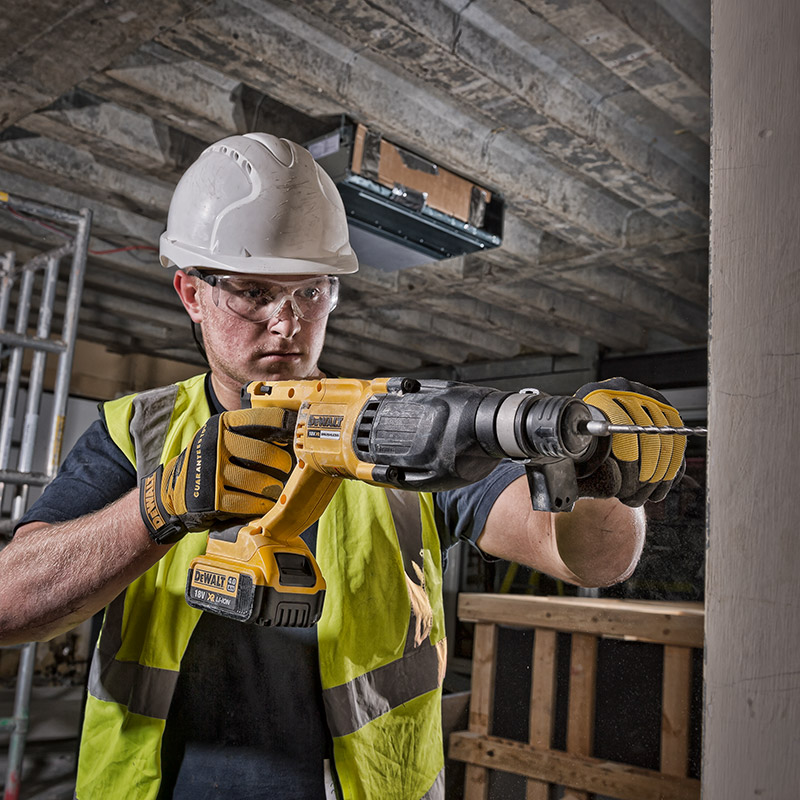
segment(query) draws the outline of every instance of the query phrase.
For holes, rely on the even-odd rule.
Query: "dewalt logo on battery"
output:
[[[237,586],[236,576],[228,573],[211,571],[198,567],[194,568],[191,582],[193,586],[214,590],[230,594],[235,594]]]
[[[344,417],[339,415],[309,415],[308,427],[321,428],[333,428],[338,429],[342,427]]]

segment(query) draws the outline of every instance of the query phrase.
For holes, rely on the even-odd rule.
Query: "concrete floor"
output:
[[[21,781],[20,800],[72,800],[74,793],[74,774],[82,696],[82,687],[34,687],[31,700],[29,730],[25,748]],[[8,762],[9,732],[0,732],[0,782],[5,783]],[[0,717],[7,718],[13,716],[14,698],[14,689],[0,689]]]

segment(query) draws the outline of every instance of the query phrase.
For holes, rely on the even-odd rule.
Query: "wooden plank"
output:
[[[450,737],[449,758],[488,769],[495,769],[570,787],[577,790],[593,792],[622,800],[700,800],[700,782],[695,779],[666,775],[654,771],[584,756],[572,755],[559,751],[536,748],[528,744],[467,731],[454,733]]]
[[[465,621],[518,625],[584,633],[691,647],[702,647],[704,613],[702,603],[665,603],[586,598],[539,597],[520,595],[506,595],[463,593],[459,595],[459,618]]]
[[[494,701],[494,688],[497,645],[497,626],[493,624],[480,623],[475,626],[472,663],[471,696],[468,727],[472,733],[489,735]],[[465,800],[488,800],[488,769],[470,763],[465,770]]]
[[[691,684],[691,664],[692,652],[690,648],[683,647],[665,646],[664,653],[663,689],[661,735],[661,755],[660,770],[668,775],[687,776],[688,766],[689,716]]]
[[[538,748],[547,749],[551,747],[554,722],[556,683],[557,634],[554,630],[540,629],[535,630],[533,654],[533,665],[529,725],[529,741],[531,745]],[[527,785],[526,800],[549,800],[549,783],[529,778]]]
[[[598,636],[576,633],[572,634],[567,729],[567,753],[591,757],[594,741],[595,701]],[[573,800],[589,800],[588,793],[574,789],[567,795]]]

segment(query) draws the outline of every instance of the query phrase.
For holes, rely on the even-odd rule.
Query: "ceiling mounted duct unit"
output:
[[[341,194],[348,216],[351,242],[360,262],[388,272],[499,246],[502,234],[503,200],[497,194],[388,141],[362,124],[344,124],[334,131],[305,145],[334,181]]]

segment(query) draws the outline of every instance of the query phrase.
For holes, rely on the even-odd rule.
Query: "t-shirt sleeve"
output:
[[[111,438],[103,420],[97,420],[82,435],[68,454],[55,477],[17,523],[16,527],[35,521],[55,523],[71,520],[100,509],[121,497],[137,485],[137,477],[134,467]]]
[[[486,478],[461,488],[436,493],[435,498],[439,520],[440,536],[444,545],[449,546],[459,541],[466,541],[475,545],[483,529],[492,506],[504,489],[515,480],[525,474],[524,466],[510,461],[502,461]]]

